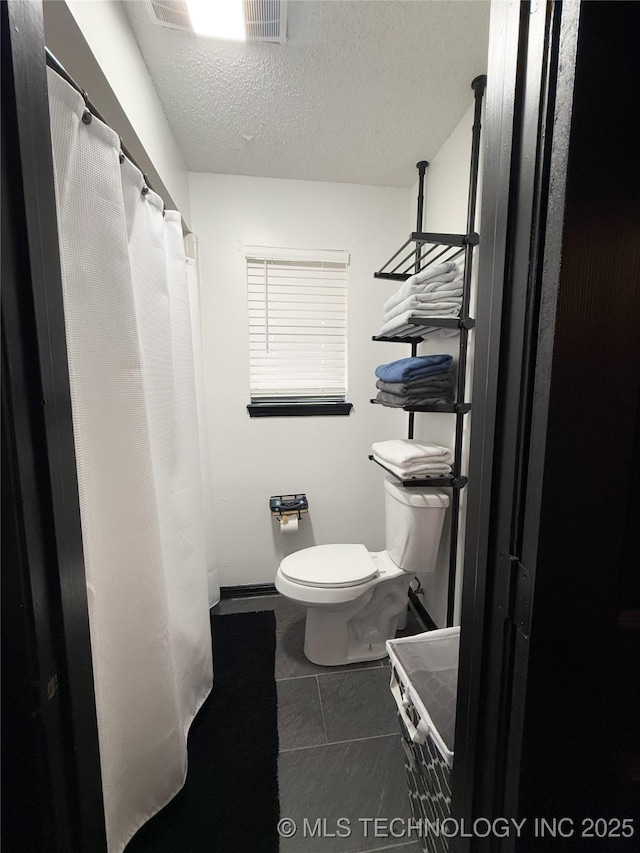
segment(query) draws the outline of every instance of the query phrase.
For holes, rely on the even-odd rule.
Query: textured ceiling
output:
[[[304,0],[289,3],[287,44],[221,42],[155,26],[142,2],[125,2],[127,13],[168,119],[190,171],[194,171],[409,187],[416,180],[415,161],[432,158],[472,102],[471,79],[486,71],[489,3],[481,0]]]

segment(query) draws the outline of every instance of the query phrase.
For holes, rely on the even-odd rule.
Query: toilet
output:
[[[406,610],[409,584],[414,575],[434,571],[445,514],[449,501],[448,494],[432,489],[406,489],[387,477],[384,482],[386,551],[371,552],[362,544],[332,544],[315,546],[290,554],[283,559],[276,574],[275,586],[282,595],[307,607],[304,649],[305,656],[316,665],[333,666],[380,659],[386,656],[385,641],[395,636],[399,620]]]

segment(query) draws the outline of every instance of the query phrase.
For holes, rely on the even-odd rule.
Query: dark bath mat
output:
[[[277,823],[279,818],[277,700],[274,672],[275,646],[275,616],[272,610],[211,616],[214,653],[214,687],[191,727],[188,744],[189,763],[186,784],[171,802],[138,831],[124,853],[277,853],[279,846]]]

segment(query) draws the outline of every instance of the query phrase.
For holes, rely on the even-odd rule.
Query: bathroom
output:
[[[543,431],[572,395],[545,397],[552,362],[574,351],[551,346],[582,305],[570,239],[604,213],[585,208],[574,177],[565,190],[579,228],[563,232],[563,155],[580,177],[579,139],[588,134],[587,59],[598,55],[596,31],[612,40],[629,27],[633,11],[606,12],[599,3],[533,4],[478,0],[307,0],[192,3],[175,0],[11,0],[3,11],[3,51],[14,63],[2,79],[15,88],[15,155],[25,177],[11,210],[25,208],[28,264],[36,280],[35,245],[48,249],[32,351],[54,353],[42,400],[62,399],[60,413],[42,425],[51,480],[34,485],[62,553],[77,555],[38,581],[35,552],[27,559],[31,590],[41,582],[47,607],[36,606],[37,666],[2,633],[16,696],[26,666],[48,701],[39,741],[16,715],[15,752],[27,750],[44,781],[29,808],[4,738],[11,783],[2,837],[7,849],[214,853],[396,850],[405,853],[485,850],[489,833],[496,849],[537,849],[532,816],[560,813],[531,758],[546,736],[523,711],[565,695],[565,729],[590,692],[558,683],[540,670],[553,638],[581,660],[608,632],[574,629],[575,651],[559,626],[570,592],[549,597],[550,543],[533,589],[531,538],[555,529],[549,494],[559,495],[544,460],[587,451],[558,429],[556,447]],[[74,149],[73,134],[108,138],[139,204],[155,205],[153,236],[182,267],[179,314],[165,314],[158,283],[144,273],[143,226],[123,181],[122,244],[109,244],[114,223],[97,162]],[[604,327],[600,360],[615,374],[605,348],[637,315],[631,239],[615,259],[624,313]],[[84,368],[111,353],[126,366],[127,381],[141,382],[131,415]],[[631,525],[617,534],[579,529],[581,564],[636,547]],[[8,352],[25,352],[26,304],[2,300]],[[620,555],[618,623],[637,626],[637,586]],[[637,779],[630,770],[601,811],[631,821]],[[594,566],[579,600],[592,626],[609,592]],[[619,439],[616,471],[631,471],[636,438],[631,421],[606,425]],[[606,178],[623,198],[631,161],[623,132]],[[576,762],[590,766],[584,749],[574,744],[558,762],[558,791],[570,791]],[[145,499],[158,501],[157,559],[180,570],[155,578]],[[30,146],[28,114],[41,117],[49,104],[53,148]],[[620,738],[634,730],[626,662],[619,671]],[[575,821],[595,817],[601,804],[585,784],[566,812]],[[635,400],[637,356],[632,353],[614,377],[620,397]],[[634,507],[634,481],[626,479],[607,510],[611,523]],[[564,304],[555,293],[553,235],[565,233]],[[505,841],[492,822],[464,836],[465,822],[532,818],[521,837],[512,823]],[[430,706],[416,688],[433,654],[440,692]],[[402,327],[396,305],[437,285],[441,297],[422,300]],[[121,249],[131,260],[133,292],[121,288],[115,262]],[[42,452],[14,427],[17,460]],[[620,77],[631,54],[623,49],[606,73]],[[139,438],[141,420],[149,424],[147,475]],[[13,387],[37,387],[28,361]],[[612,264],[615,239],[591,263]],[[127,328],[133,314],[140,349],[131,351]],[[619,660],[631,661],[637,647],[623,638]],[[593,275],[590,294],[601,298],[602,276]],[[423,368],[412,400],[410,369]],[[594,181],[594,199],[608,199],[603,182]],[[60,179],[76,157],[76,181]],[[82,119],[65,130],[65,111]],[[242,33],[215,29],[233,20]],[[88,185],[104,203],[94,211]],[[51,283],[51,258],[63,271]],[[48,217],[30,212],[34,198]]]

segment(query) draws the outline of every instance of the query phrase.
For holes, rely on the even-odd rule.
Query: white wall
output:
[[[430,162],[427,172],[427,184],[425,196],[425,230],[452,233],[464,233],[466,229],[471,143],[474,110],[474,106],[471,102],[469,108],[444,144]]]
[[[205,367],[215,503],[214,526],[222,585],[272,582],[282,555],[310,545],[328,543],[363,543],[373,550],[384,549],[383,471],[367,459],[371,443],[405,434],[405,414],[368,403],[375,394],[374,368],[398,355],[392,346],[370,341],[381,323],[381,306],[394,287],[371,276],[406,237],[407,189],[190,173],[192,222],[199,244]],[[247,291],[244,244],[291,248],[348,250],[350,254],[348,293],[348,399],[354,406],[349,417],[250,418],[245,408],[249,400]],[[269,513],[268,499],[275,494],[306,492],[311,509],[296,535],[283,537]]]
[[[132,31],[122,3],[112,0],[48,0],[44,3],[45,35],[47,45],[79,84],[89,93],[90,98],[104,117],[117,131],[157,191],[165,198],[165,202],[178,208],[187,224],[190,220],[187,170],[182,156],[165,115]]]
[[[430,162],[427,172],[425,195],[425,212],[424,231],[465,234],[467,212],[471,143],[474,108],[472,103],[453,132]],[[425,606],[438,626],[443,627],[446,623],[448,580],[448,542],[449,530],[447,526],[443,533],[437,567],[434,573],[422,576]],[[415,438],[454,448],[455,415],[423,413],[415,415]],[[456,581],[456,598],[455,621],[458,622],[461,598],[462,558],[464,547],[464,529],[466,514],[466,489],[461,491],[461,508],[458,545],[458,571]],[[458,335],[452,337],[424,342],[419,349],[419,354],[449,353],[458,358]],[[471,381],[473,362],[473,332],[469,337],[466,401],[471,401]],[[467,472],[468,439],[471,418],[471,414],[465,416],[465,432],[462,471]],[[411,192],[410,227],[415,230],[415,201],[417,190],[417,181]],[[475,296],[475,272],[472,279],[471,316],[474,316]],[[475,229],[479,229],[478,218]]]

